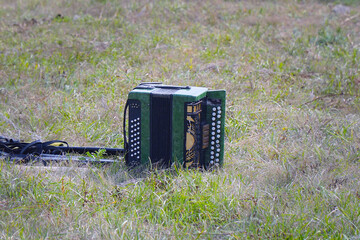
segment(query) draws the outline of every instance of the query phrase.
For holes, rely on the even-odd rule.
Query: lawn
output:
[[[223,169],[206,172],[180,169],[150,169],[140,173],[128,172],[121,158],[119,163],[106,167],[53,166],[46,168],[15,165],[0,160],[0,239],[356,239],[360,237],[360,3],[356,0],[333,1],[319,0],[251,0],[172,1],[58,0],[2,0],[0,4],[0,136],[28,141],[61,139],[73,146],[98,146],[119,148],[123,146],[122,124],[123,112],[128,92],[142,82],[162,82],[166,84],[197,86],[227,90],[225,156]]]

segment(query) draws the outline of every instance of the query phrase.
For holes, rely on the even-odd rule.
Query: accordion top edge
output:
[[[126,150],[125,158],[128,165],[133,166],[150,163],[163,165],[167,167],[175,163],[185,167],[198,168],[210,168],[214,166],[222,166],[224,155],[224,144],[225,108],[226,94],[225,90],[209,90],[203,87],[197,87],[164,85],[160,83],[142,83],[129,93],[128,98],[129,115],[127,116],[128,120],[128,137],[129,141],[128,146],[125,146]]]

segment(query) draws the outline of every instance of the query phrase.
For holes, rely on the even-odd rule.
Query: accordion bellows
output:
[[[128,165],[133,166],[150,163],[168,166],[175,164],[181,165],[188,168],[203,168],[207,169],[216,166],[222,166],[224,155],[224,146],[225,104],[226,93],[225,90],[211,90],[201,87],[186,87],[166,85],[159,83],[142,83],[129,93],[127,105],[128,109],[128,143],[125,139],[125,145],[126,153],[125,158]]]

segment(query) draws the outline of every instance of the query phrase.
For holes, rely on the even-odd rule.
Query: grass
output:
[[[147,171],[140,175],[126,170],[123,163],[103,168],[50,167],[46,168],[18,166],[0,161],[0,239],[134,239],[253,239],[359,239],[360,213],[359,171],[360,149],[360,44],[359,5],[357,1],[225,1],[215,0],[206,2],[166,1],[104,1],[100,0],[62,1],[13,1],[3,0],[0,11],[0,135],[28,141],[62,139],[74,146],[95,146],[118,147],[123,146],[122,117],[127,93],[140,82],[159,81],[167,84],[199,86],[227,90],[226,146],[225,166],[218,172],[201,172],[176,169]],[[352,9],[348,15],[337,15],[330,10],[337,3],[347,4]]]

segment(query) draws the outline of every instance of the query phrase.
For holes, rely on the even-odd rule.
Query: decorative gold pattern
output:
[[[200,121],[201,105],[201,101],[196,103],[191,103],[187,105],[186,130],[185,148],[186,152],[185,161],[185,166],[188,167],[195,167],[199,165],[199,159],[200,157],[198,151],[199,146],[197,138],[200,132]]]

